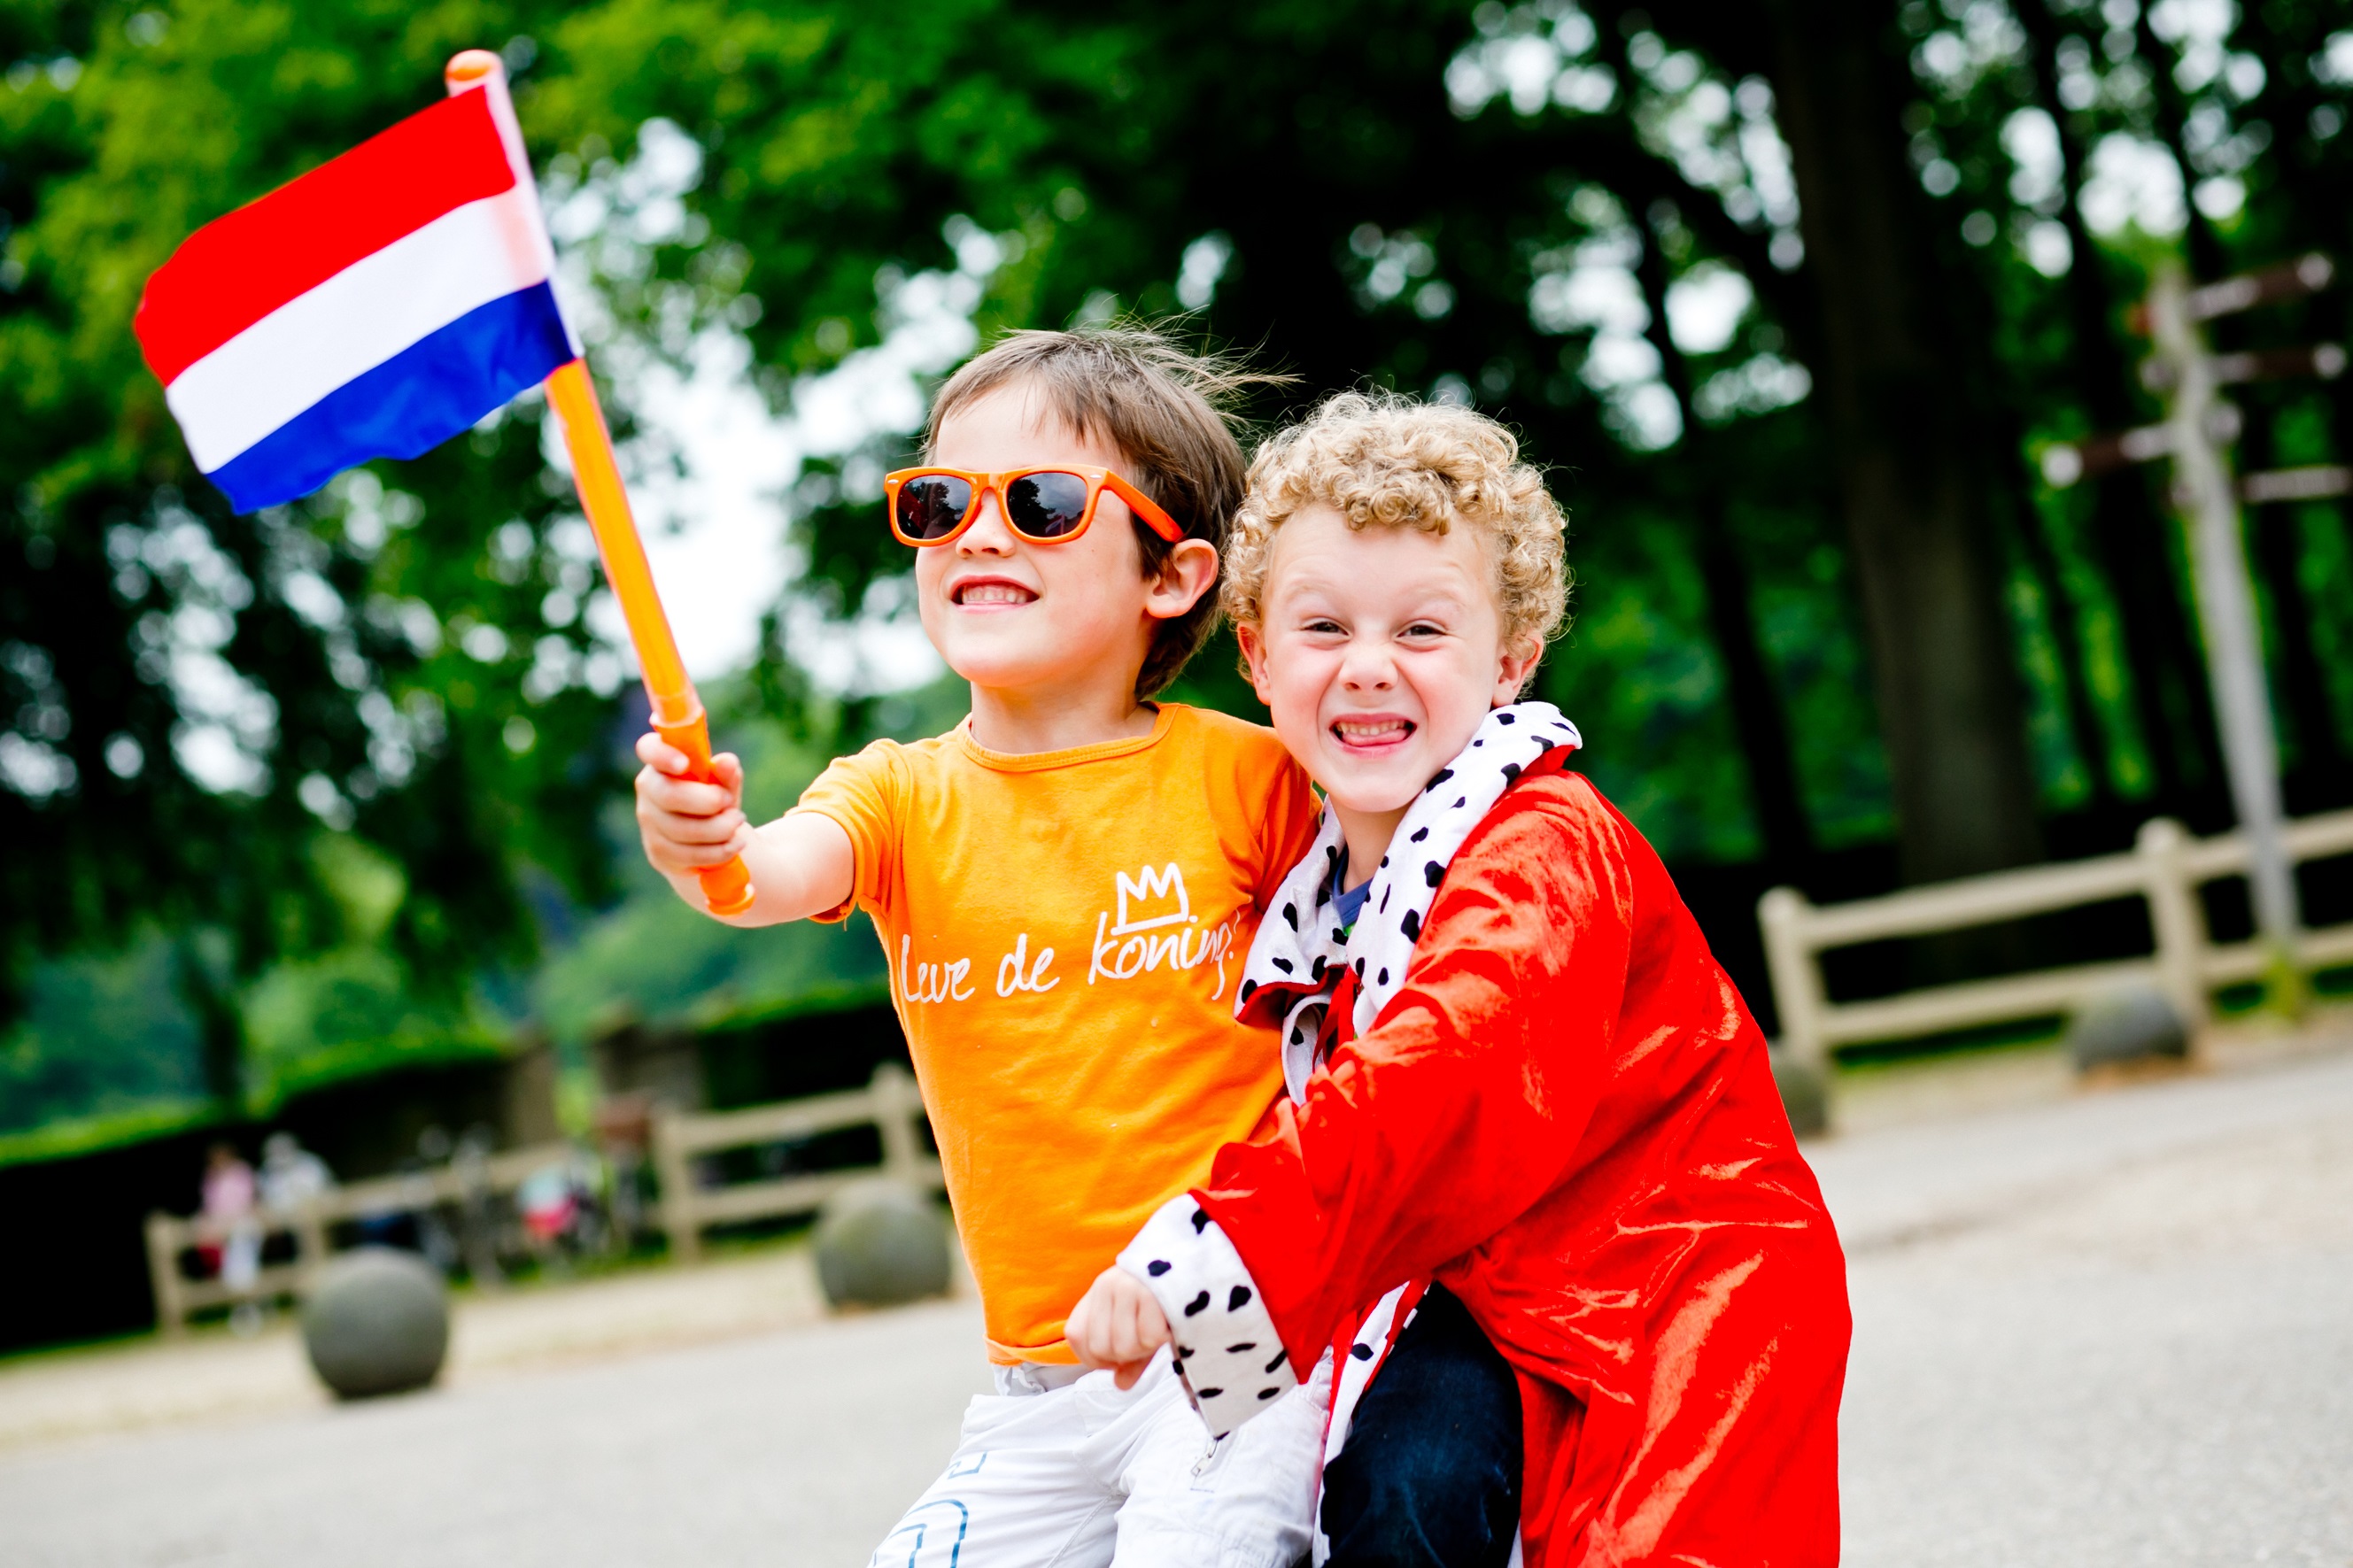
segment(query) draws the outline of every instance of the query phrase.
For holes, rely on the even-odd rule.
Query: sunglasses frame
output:
[[[994,473],[927,466],[894,471],[884,476],[886,515],[892,534],[902,543],[921,549],[950,544],[968,530],[980,512],[985,499],[993,492],[1008,530],[1025,542],[1043,546],[1068,543],[1082,536],[1091,526],[1105,489],[1124,501],[1138,520],[1172,545],[1186,538],[1186,531],[1149,497],[1112,469],[1088,465],[1065,463],[1038,465]],[[1042,537],[1029,534],[1014,522],[1005,500],[1007,487],[1030,474],[1066,473],[1083,479],[1088,486],[1085,506],[1076,527],[1064,533]],[[897,498],[903,484],[927,476],[960,479],[972,487],[972,498],[958,522],[945,533],[934,539],[913,539],[901,529],[897,517]]]

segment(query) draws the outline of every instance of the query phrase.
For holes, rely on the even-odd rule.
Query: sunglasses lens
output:
[[[1040,472],[1025,475],[1008,486],[1006,500],[1008,520],[1016,530],[1029,538],[1044,540],[1061,537],[1074,531],[1085,518],[1089,486],[1080,475],[1062,472]]]
[[[972,501],[972,488],[966,480],[950,476],[926,475],[908,479],[899,486],[896,500],[896,521],[901,531],[911,540],[924,541],[943,538],[956,528]]]

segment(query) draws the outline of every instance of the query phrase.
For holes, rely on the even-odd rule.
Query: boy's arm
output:
[[[1405,984],[1372,1031],[1337,1049],[1314,1078],[1304,1105],[1283,1102],[1268,1140],[1224,1147],[1205,1186],[1164,1206],[1120,1257],[1120,1266],[1152,1289],[1173,1332],[1191,1387],[1212,1430],[1229,1429],[1304,1373],[1351,1316],[1396,1286],[1430,1273],[1493,1237],[1564,1180],[1604,1080],[1630,955],[1630,869],[1606,813],[1525,807],[1464,846],[1433,906]]]
[[[757,927],[822,915],[846,903],[854,889],[855,860],[850,837],[837,822],[816,813],[794,813],[754,830],[741,810],[743,774],[739,760],[728,752],[712,758],[718,783],[699,783],[685,776],[690,763],[684,755],[651,733],[642,736],[636,750],[644,765],[637,778],[637,813],[647,858],[691,907],[710,912],[695,871],[740,854],[754,887],[754,903],[741,914],[719,918],[737,927]]]

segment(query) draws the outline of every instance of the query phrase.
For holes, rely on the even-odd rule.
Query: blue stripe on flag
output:
[[[480,306],[332,392],[208,475],[241,514],[309,495],[345,468],[378,458],[413,458],[469,427],[575,356],[551,289],[543,282]]]

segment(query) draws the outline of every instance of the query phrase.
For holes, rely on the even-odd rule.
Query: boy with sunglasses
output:
[[[1076,1365],[1063,1320],[1102,1266],[1167,1198],[1205,1179],[1217,1149],[1261,1130],[1284,1087],[1273,1031],[1233,1018],[1242,962],[1281,877],[1314,839],[1317,815],[1305,776],[1270,731],[1212,712],[1153,702],[1208,631],[1225,531],[1244,493],[1241,453],[1216,404],[1243,378],[1132,330],[1015,333],[958,372],[936,397],[924,443],[928,466],[887,477],[890,528],[910,546],[925,633],[972,689],[972,715],[949,734],[908,745],[884,741],[833,763],[783,818],[754,830],[741,814],[741,764],[721,756],[719,785],[684,780],[685,759],[650,734],[639,741],[638,816],[647,854],[690,903],[707,909],[694,871],[741,853],[757,893],[740,927],[869,912],[886,943],[892,982],[982,1305],[998,1394],[974,1401],[955,1459],[879,1550],[874,1562],[986,1568],[1112,1563],[1287,1568],[1305,1552],[1330,1379],[1314,1370],[1235,1437],[1213,1443],[1165,1356],[1131,1388]]]

